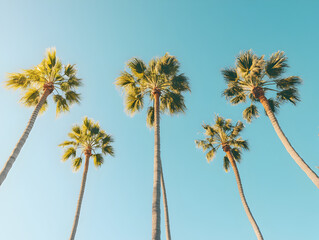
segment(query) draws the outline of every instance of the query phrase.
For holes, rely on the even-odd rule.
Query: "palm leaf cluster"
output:
[[[202,126],[205,130],[204,135],[207,137],[203,140],[195,140],[197,147],[202,148],[203,151],[206,152],[206,158],[209,162],[213,159],[217,151],[220,147],[225,148],[226,146],[230,147],[231,153],[236,161],[240,163],[242,150],[249,150],[248,142],[240,137],[240,133],[244,128],[243,122],[239,121],[233,126],[231,119],[225,119],[219,116],[216,116],[214,125],[203,124]],[[225,171],[228,172],[229,168],[230,162],[226,154],[224,157],[223,164]]]
[[[108,154],[112,156],[114,155],[114,151],[112,146],[110,144],[114,141],[111,135],[106,134],[106,132],[100,128],[99,123],[85,117],[83,120],[82,126],[77,125],[73,126],[71,131],[68,135],[71,140],[65,141],[58,146],[64,147],[68,147],[64,151],[62,158],[62,162],[72,158],[72,166],[75,172],[80,169],[83,159],[83,155],[89,154],[93,159],[95,167],[100,167],[104,161],[103,155],[107,155]],[[99,154],[98,150],[102,150]]]
[[[153,102],[155,93],[160,93],[160,112],[165,113],[174,114],[180,112],[184,112],[186,108],[182,93],[186,91],[190,91],[189,83],[187,78],[184,74],[179,73],[180,65],[176,58],[167,53],[162,57],[152,59],[147,66],[143,60],[136,58],[131,59],[127,64],[129,71],[123,71],[117,79],[116,84],[124,89],[125,97],[125,105],[128,113],[133,114],[143,109],[144,105],[144,97],[148,96],[150,101]],[[147,125],[152,126],[154,122],[154,106],[152,105],[147,108]]]
[[[42,62],[36,66],[30,69],[24,70],[20,73],[12,73],[8,75],[9,80],[5,83],[7,87],[15,89],[20,89],[23,91],[23,95],[20,101],[24,105],[29,107],[37,105],[45,90],[48,89],[54,95],[53,99],[56,104],[56,113],[58,114],[61,112],[69,111],[70,105],[80,102],[80,94],[75,91],[81,84],[81,79],[77,78],[76,75],[77,71],[74,65],[68,64],[64,66],[56,55],[56,50],[53,48],[47,50],[46,55]],[[40,111],[44,112],[49,104],[46,100]]]
[[[249,122],[251,122],[253,118],[259,117],[259,112],[255,104],[260,101],[260,97],[265,96],[266,93],[274,93],[274,96],[269,98],[268,102],[273,112],[276,112],[282,103],[288,102],[295,104],[300,100],[297,87],[302,81],[300,77],[296,76],[282,77],[288,67],[287,58],[283,52],[279,51],[271,55],[269,59],[265,61],[264,56],[259,57],[250,50],[245,52],[240,53],[236,60],[234,68],[226,68],[221,71],[227,84],[227,87],[222,94],[233,104],[245,103],[249,98],[250,102],[250,106],[245,109],[242,116]]]

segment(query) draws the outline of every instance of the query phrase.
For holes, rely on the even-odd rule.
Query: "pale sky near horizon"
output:
[[[285,76],[298,75],[304,80],[300,90],[301,102],[294,106],[287,104],[282,107],[277,117],[285,133],[295,148],[314,171],[319,175],[319,136],[319,114],[315,107],[318,102],[319,81],[316,72],[318,67],[319,1],[264,1],[260,0],[224,1],[140,0],[44,1],[36,0],[24,1],[0,1],[0,99],[2,116],[0,122],[0,169],[3,166],[23,131],[33,110],[19,105],[19,92],[5,89],[6,74],[29,68],[40,63],[47,48],[55,46],[59,57],[63,63],[76,64],[79,77],[83,79],[84,85],[80,90],[83,98],[80,105],[72,107],[70,112],[56,118],[54,105],[50,101],[48,110],[38,118],[30,135],[10,173],[0,189],[0,240],[53,240],[68,239],[72,225],[81,182],[83,166],[78,173],[73,173],[69,162],[61,162],[62,151],[57,145],[66,139],[71,126],[82,121],[83,115],[97,120],[106,132],[114,136],[115,158],[107,157],[103,166],[97,169],[90,165],[76,240],[149,240],[151,236],[151,210],[153,175],[153,131],[147,128],[145,110],[131,118],[124,111],[122,93],[114,85],[114,81],[130,58],[138,57],[148,62],[152,57],[161,56],[168,52],[177,57],[181,64],[181,70],[189,79],[192,92],[185,95],[187,108],[186,113],[176,116],[163,116],[161,123],[161,151],[167,191],[173,240],[248,240],[256,238],[241,203],[233,171],[225,173],[222,167],[223,152],[218,152],[213,162],[207,163],[204,153],[195,147],[194,140],[203,137],[201,123],[213,123],[214,114],[241,121],[244,105],[232,106],[220,95],[225,86],[220,70],[225,67],[232,66],[239,52],[251,49],[256,53],[267,58],[274,52],[281,50],[286,53],[290,67]],[[243,154],[243,160],[238,166],[248,204],[266,240],[318,240],[319,192],[285,150],[259,105],[261,116],[251,124],[245,123],[246,128],[242,135],[250,143],[250,151]],[[164,216],[162,214],[162,239],[165,239]]]

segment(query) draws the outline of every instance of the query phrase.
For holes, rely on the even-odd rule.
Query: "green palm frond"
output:
[[[80,94],[75,92],[76,91],[66,91],[65,94],[65,98],[69,106],[69,104],[77,103],[80,103]]]
[[[172,78],[171,89],[173,92],[178,93],[184,92],[187,91],[191,91],[190,88],[188,79],[184,74],[181,74],[177,75]]]
[[[234,147],[231,149],[231,153],[234,158],[236,162],[240,163],[241,159],[241,150],[238,148]],[[247,150],[249,149],[244,149]]]
[[[180,65],[176,57],[172,56],[167,53],[162,57],[161,57],[157,65],[157,71],[161,74],[170,75],[174,76],[177,72],[179,68]]]
[[[76,149],[74,147],[70,147],[66,149],[62,157],[62,161],[66,161],[71,157],[75,157],[76,155]]]
[[[299,86],[302,82],[301,78],[297,76],[291,76],[289,77],[280,79],[276,80],[275,80],[277,88],[284,90],[290,89],[291,88],[295,88],[298,84]]]
[[[257,108],[256,105],[252,104],[243,111],[243,117],[246,121],[250,123],[253,120],[251,119],[257,118],[259,117],[259,113]]]
[[[277,97],[276,95],[278,101],[283,102],[288,101],[296,105],[297,102],[300,101],[299,95],[297,90],[294,88],[290,88],[281,91],[277,93]]]
[[[19,89],[19,88],[23,89],[27,89],[30,85],[31,84],[30,80],[25,74],[17,73],[10,73],[12,74],[8,74],[8,79],[10,79],[6,81],[6,87],[15,89]]]
[[[127,64],[127,65],[130,69],[133,74],[134,75],[138,78],[143,78],[145,76],[145,72],[147,68],[146,65],[143,60],[136,58],[132,58]]]
[[[40,97],[40,93],[39,89],[33,88],[28,88],[28,89],[23,96],[20,101],[25,105],[28,106],[34,106],[38,104]]]
[[[139,88],[133,88],[127,93],[125,101],[126,104],[125,104],[127,112],[128,112],[132,115],[137,112],[141,110],[143,108],[144,104],[143,94]]]
[[[239,55],[236,60],[236,65],[238,69],[242,74],[242,75],[246,75],[250,73],[255,65],[257,60],[256,57],[251,50],[244,52]]]
[[[223,161],[223,165],[225,172],[228,172],[229,171],[230,163],[230,162],[227,156],[225,154]]]
[[[128,88],[134,88],[136,87],[136,83],[134,78],[133,75],[125,71],[124,70],[116,80],[115,84],[121,87]]]
[[[155,120],[154,115],[154,107],[150,106],[147,110],[147,119],[146,123],[147,121],[147,126],[151,128],[153,127],[154,123],[154,118]]]
[[[160,107],[162,112],[168,112],[169,114],[173,114],[181,112],[183,112],[186,110],[186,106],[184,102],[184,98],[181,94],[172,92],[166,92],[160,99],[161,102]]]
[[[74,172],[76,172],[80,169],[82,162],[82,157],[77,157],[79,158],[74,158],[72,161],[72,167]]]
[[[69,110],[69,106],[66,99],[61,95],[57,94],[53,96],[53,99],[56,104],[56,115],[58,115],[62,112],[70,111]]]
[[[102,155],[103,154],[93,154],[92,156],[94,164],[96,167],[102,167],[100,166],[104,163],[104,159]]]
[[[269,100],[268,98],[268,103],[273,113],[276,113],[274,114],[278,113],[279,108],[280,106],[280,102],[279,102],[272,98],[270,98]],[[265,113],[267,116],[266,110]]]
[[[207,152],[206,157],[206,158],[208,162],[212,161],[215,155],[216,151],[216,149],[214,148],[212,148]]]
[[[287,58],[282,51],[279,51],[271,55],[270,59],[267,61],[266,62],[265,69],[265,73],[271,78],[275,78],[279,76],[285,72],[286,68],[288,68],[289,67],[287,63]]]
[[[239,78],[239,77],[237,73],[236,69],[232,68],[226,68],[221,71],[225,81],[227,82],[225,83],[229,83],[236,82]]]

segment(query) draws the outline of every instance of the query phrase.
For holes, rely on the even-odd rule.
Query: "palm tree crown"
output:
[[[8,75],[9,80],[6,82],[6,86],[15,89],[20,89],[24,92],[20,101],[26,106],[36,106],[44,93],[47,92],[48,95],[53,93],[53,99],[56,104],[56,113],[59,114],[60,112],[69,111],[69,107],[74,103],[79,103],[80,99],[80,94],[74,91],[81,85],[81,79],[76,77],[76,72],[75,65],[68,64],[63,66],[61,62],[57,57],[55,48],[52,48],[47,50],[45,58],[41,63],[31,69],[23,70],[22,73],[12,73]],[[40,111],[45,111],[48,105],[47,101],[45,101]]]
[[[114,151],[112,146],[110,145],[113,141],[112,136],[107,134],[104,130],[101,129],[99,123],[85,117],[83,120],[82,126],[76,125],[72,127],[72,131],[68,135],[71,140],[62,142],[59,146],[63,147],[67,147],[64,152],[62,157],[62,161],[65,161],[71,158],[72,160],[72,166],[75,172],[81,167],[82,161],[82,155],[88,156],[86,155],[92,156],[95,166],[98,167],[102,165],[104,161],[103,156],[108,154],[114,157]],[[101,153],[98,153],[98,150],[101,150]]]
[[[148,96],[153,103],[154,99],[154,94],[158,93],[160,96],[160,111],[172,114],[185,111],[186,107],[182,93],[186,91],[190,91],[190,89],[187,77],[183,74],[179,73],[180,64],[176,58],[166,53],[163,57],[152,59],[147,66],[142,59],[134,58],[127,63],[127,65],[131,72],[123,71],[117,79],[115,84],[123,88],[126,96],[125,100],[126,110],[131,114],[141,110],[144,106],[144,97]],[[147,111],[147,125],[152,126],[154,122],[154,107],[150,106]]]
[[[245,52],[240,53],[236,60],[235,68],[227,68],[222,70],[222,73],[227,84],[227,89],[224,90],[223,95],[233,104],[246,102],[249,98],[251,102],[250,106],[245,109],[242,116],[249,122],[254,118],[258,117],[259,113],[255,103],[261,101],[265,94],[269,92],[274,92],[275,94],[274,98],[269,98],[268,101],[273,112],[276,112],[280,105],[286,102],[289,102],[295,105],[299,100],[300,102],[298,91],[296,87],[302,82],[301,78],[297,76],[281,77],[288,67],[287,58],[284,53],[279,51],[271,55],[270,60],[264,60],[264,56],[259,57],[250,50]]]
[[[239,121],[233,126],[231,119],[225,119],[219,116],[215,116],[215,125],[211,126],[206,124],[201,125],[205,130],[204,134],[207,136],[204,140],[195,140],[197,147],[201,148],[204,152],[208,151],[206,154],[206,158],[209,162],[214,158],[215,154],[220,147],[226,152],[230,151],[237,162],[240,162],[241,158],[242,149],[247,150],[249,149],[247,141],[242,139],[239,135],[244,128],[243,123]],[[224,163],[223,165],[226,172],[228,172],[229,168],[230,162],[226,154],[224,157]]]

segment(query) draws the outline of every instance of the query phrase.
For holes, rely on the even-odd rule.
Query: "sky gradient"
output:
[[[56,117],[54,104],[50,100],[48,110],[38,118],[28,139],[7,178],[0,188],[0,240],[47,240],[68,239],[71,230],[80,188],[83,167],[79,172],[73,174],[70,162],[61,162],[62,150],[57,145],[66,139],[72,125],[81,122],[84,115],[99,121],[102,128],[114,137],[115,158],[107,157],[103,166],[99,170],[90,165],[76,240],[149,240],[151,236],[151,211],[153,176],[153,131],[146,127],[146,111],[131,117],[124,112],[123,95],[113,84],[131,57],[138,57],[148,62],[152,57],[161,56],[168,52],[177,57],[181,64],[181,70],[189,79],[192,92],[185,95],[187,110],[185,114],[174,116],[161,116],[161,150],[170,214],[172,240],[248,240],[256,238],[240,200],[233,171],[225,173],[222,166],[223,153],[219,151],[213,162],[207,163],[204,153],[195,147],[194,140],[203,138],[201,123],[212,123],[215,114],[238,121],[242,119],[244,105],[232,106],[220,95],[225,86],[220,70],[225,67],[232,66],[239,52],[251,49],[259,55],[269,56],[279,50],[285,51],[290,67],[286,74],[300,76],[304,81],[300,88],[301,102],[294,106],[287,104],[282,107],[277,117],[282,128],[294,147],[318,175],[319,137],[319,114],[317,110],[319,82],[316,75],[319,51],[318,43],[319,1],[263,1],[259,0],[225,1],[189,1],[185,0],[163,1],[130,0],[106,1],[52,1],[0,1],[0,22],[1,26],[0,51],[0,103],[2,116],[0,120],[0,169],[4,164],[27,124],[32,110],[19,104],[19,92],[5,89],[6,74],[29,68],[40,63],[47,48],[56,46],[57,56],[65,63],[76,64],[79,77],[83,79],[84,86],[78,90],[82,93],[82,101],[80,105],[72,107],[69,113]],[[259,105],[261,116],[250,124],[245,122],[246,128],[242,135],[250,143],[250,152],[244,152],[242,161],[238,166],[247,200],[251,210],[265,238],[273,240],[318,240],[319,192],[285,150]],[[162,214],[162,239],[165,239],[164,218]]]

